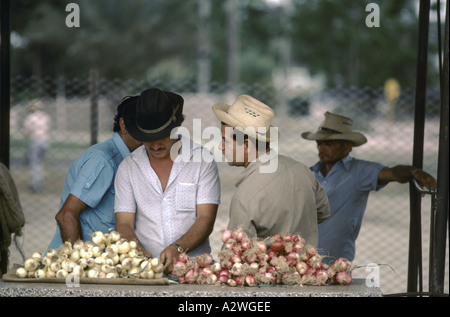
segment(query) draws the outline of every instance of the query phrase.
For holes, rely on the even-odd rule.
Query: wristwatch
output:
[[[175,246],[180,254],[184,253],[184,251],[182,247],[178,244],[174,243],[170,244],[174,246]]]

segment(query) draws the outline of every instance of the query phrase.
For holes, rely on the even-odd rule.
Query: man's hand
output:
[[[177,247],[173,245],[170,245],[164,249],[161,253],[160,256],[160,260],[164,265],[164,269],[167,270],[172,265],[177,262],[179,254]]]

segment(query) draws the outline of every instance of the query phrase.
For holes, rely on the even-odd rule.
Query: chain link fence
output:
[[[220,125],[210,107],[218,102],[231,104],[240,93],[249,94],[274,108],[276,115],[274,125],[279,127],[281,137],[278,144],[280,153],[294,158],[311,167],[317,160],[316,143],[301,138],[301,132],[316,130],[326,110],[354,118],[355,130],[363,132],[369,140],[364,146],[353,149],[352,156],[379,162],[389,166],[400,164],[411,164],[414,132],[414,90],[403,89],[395,102],[387,102],[383,86],[377,89],[346,87],[318,90],[279,89],[259,84],[226,85],[211,83],[207,92],[198,92],[195,82],[170,83],[133,80],[107,80],[100,78],[93,72],[90,78],[83,79],[18,77],[11,81],[11,136],[10,169],[18,188],[26,219],[24,234],[19,240],[26,257],[34,251],[45,251],[55,231],[55,215],[58,210],[61,192],[66,174],[71,164],[90,144],[103,141],[111,137],[113,120],[118,103],[125,95],[134,95],[149,87],[155,87],[180,93],[185,99],[184,113],[186,117],[183,125],[193,131],[193,119],[201,119],[201,128]],[[371,194],[362,227],[357,242],[355,264],[361,266],[354,271],[354,277],[366,278],[365,266],[370,263],[380,263],[380,287],[384,294],[406,292],[409,236],[409,185],[392,183],[382,190]],[[29,167],[28,144],[24,126],[24,122],[31,104],[38,104],[42,111],[50,115],[51,121],[50,145],[43,158],[42,185],[38,193],[32,189],[32,174]],[[429,89],[427,99],[424,151],[424,169],[436,177],[437,173],[439,126],[439,89]],[[242,170],[219,162],[222,191],[222,200],[211,240],[214,257],[221,247],[220,234],[227,224],[230,199],[235,189],[233,180]],[[428,289],[428,274],[429,223],[431,204],[431,197],[423,197],[422,202],[422,219],[424,290]],[[17,249],[11,245],[10,265],[23,262]],[[446,290],[448,294],[448,266],[446,266]],[[201,139],[196,141],[204,142],[209,140]]]

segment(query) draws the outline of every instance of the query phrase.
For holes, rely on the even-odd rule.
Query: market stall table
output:
[[[69,287],[63,283],[6,282],[0,278],[0,297],[7,297],[117,297],[381,297],[382,293],[378,287],[367,287],[365,279],[354,279],[352,283],[344,286],[336,285],[312,286],[283,286],[238,287],[220,286],[179,284],[157,285],[130,285],[98,284],[80,284],[79,287]]]

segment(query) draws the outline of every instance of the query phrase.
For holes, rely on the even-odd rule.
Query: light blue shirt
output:
[[[322,165],[319,161],[311,168],[316,178],[323,187],[327,195],[330,207],[330,217],[319,225],[319,239],[318,248],[321,253],[326,256],[323,262],[330,263],[341,256],[351,261],[355,258],[355,242],[361,226],[370,191],[381,189],[384,185],[378,185],[378,173],[385,167],[378,163],[361,160],[347,156],[335,164],[325,177],[321,172]]]
[[[59,209],[60,210],[70,193],[75,196],[89,206],[80,214],[81,234],[82,241],[92,241],[91,237],[93,232],[97,231],[101,231],[105,233],[115,228],[115,223],[114,204],[115,194],[114,181],[117,169],[122,160],[130,154],[130,151],[118,133],[114,133],[112,137],[104,142],[92,146],[81,155],[71,166],[68,172],[62,192]],[[51,249],[58,249],[63,243],[59,226],[57,226],[55,235],[48,248]]]

